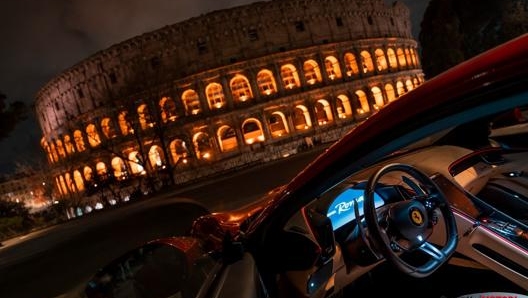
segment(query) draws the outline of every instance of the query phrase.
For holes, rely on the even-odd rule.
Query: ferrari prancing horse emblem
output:
[[[422,225],[423,223],[423,217],[421,213],[418,209],[412,209],[411,212],[410,216],[412,221],[415,225]]]

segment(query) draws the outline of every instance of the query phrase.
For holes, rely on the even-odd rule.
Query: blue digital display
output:
[[[349,188],[343,192],[338,196],[335,199],[331,204],[327,212],[327,215],[330,219],[333,226],[334,231],[349,222],[355,219],[354,200],[357,202],[360,216],[364,215],[363,214],[364,190],[358,189]],[[384,205],[384,201],[378,194],[374,193],[374,205],[376,208],[380,206]]]

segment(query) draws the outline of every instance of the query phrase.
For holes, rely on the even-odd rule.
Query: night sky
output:
[[[93,54],[112,45],[141,34],[214,10],[232,7],[257,1],[251,0],[63,0],[2,0],[0,4],[0,91],[7,95],[8,101],[21,100],[32,106],[35,95],[41,87],[62,71]],[[41,133],[36,120],[33,116],[18,126],[9,138],[0,141],[0,174],[14,172],[16,163],[33,164],[37,161],[44,159],[44,154],[39,145]],[[413,33],[416,39],[419,31],[419,25],[428,0],[402,0],[411,10]]]

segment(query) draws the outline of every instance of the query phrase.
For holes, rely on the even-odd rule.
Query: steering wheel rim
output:
[[[448,260],[455,250],[458,242],[458,237],[455,218],[444,195],[437,185],[425,174],[410,165],[396,163],[384,166],[374,174],[370,178],[365,189],[364,213],[369,233],[369,240],[374,250],[380,253],[401,271],[411,276],[421,278],[429,276]],[[386,174],[395,171],[404,172],[417,181],[419,185],[412,185],[412,180],[403,181],[416,191],[422,193],[410,200],[399,202],[389,205],[386,215],[392,230],[396,228],[397,236],[402,237],[414,244],[408,251],[420,250],[428,255],[429,259],[425,264],[418,266],[412,265],[402,259],[394,248],[399,248],[396,242],[390,239],[396,235],[390,235],[395,231],[389,231],[380,226],[379,215],[374,202],[374,193],[380,179]],[[438,248],[427,241],[426,229],[429,225],[434,226],[434,213],[436,209],[440,210],[445,223],[446,241],[442,248]]]

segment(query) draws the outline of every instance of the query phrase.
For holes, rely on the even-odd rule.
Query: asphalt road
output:
[[[97,269],[123,253],[151,239],[173,235],[181,235],[187,231],[193,219],[207,211],[187,199],[192,199],[207,207],[208,211],[221,211],[230,210],[248,204],[276,186],[286,183],[319,154],[323,148],[314,151],[302,153],[283,160],[242,171],[207,182],[177,190],[112,210],[108,210],[73,220],[63,224],[21,237],[7,241],[4,247],[0,248],[0,298],[15,298],[58,297],[88,279]]]

